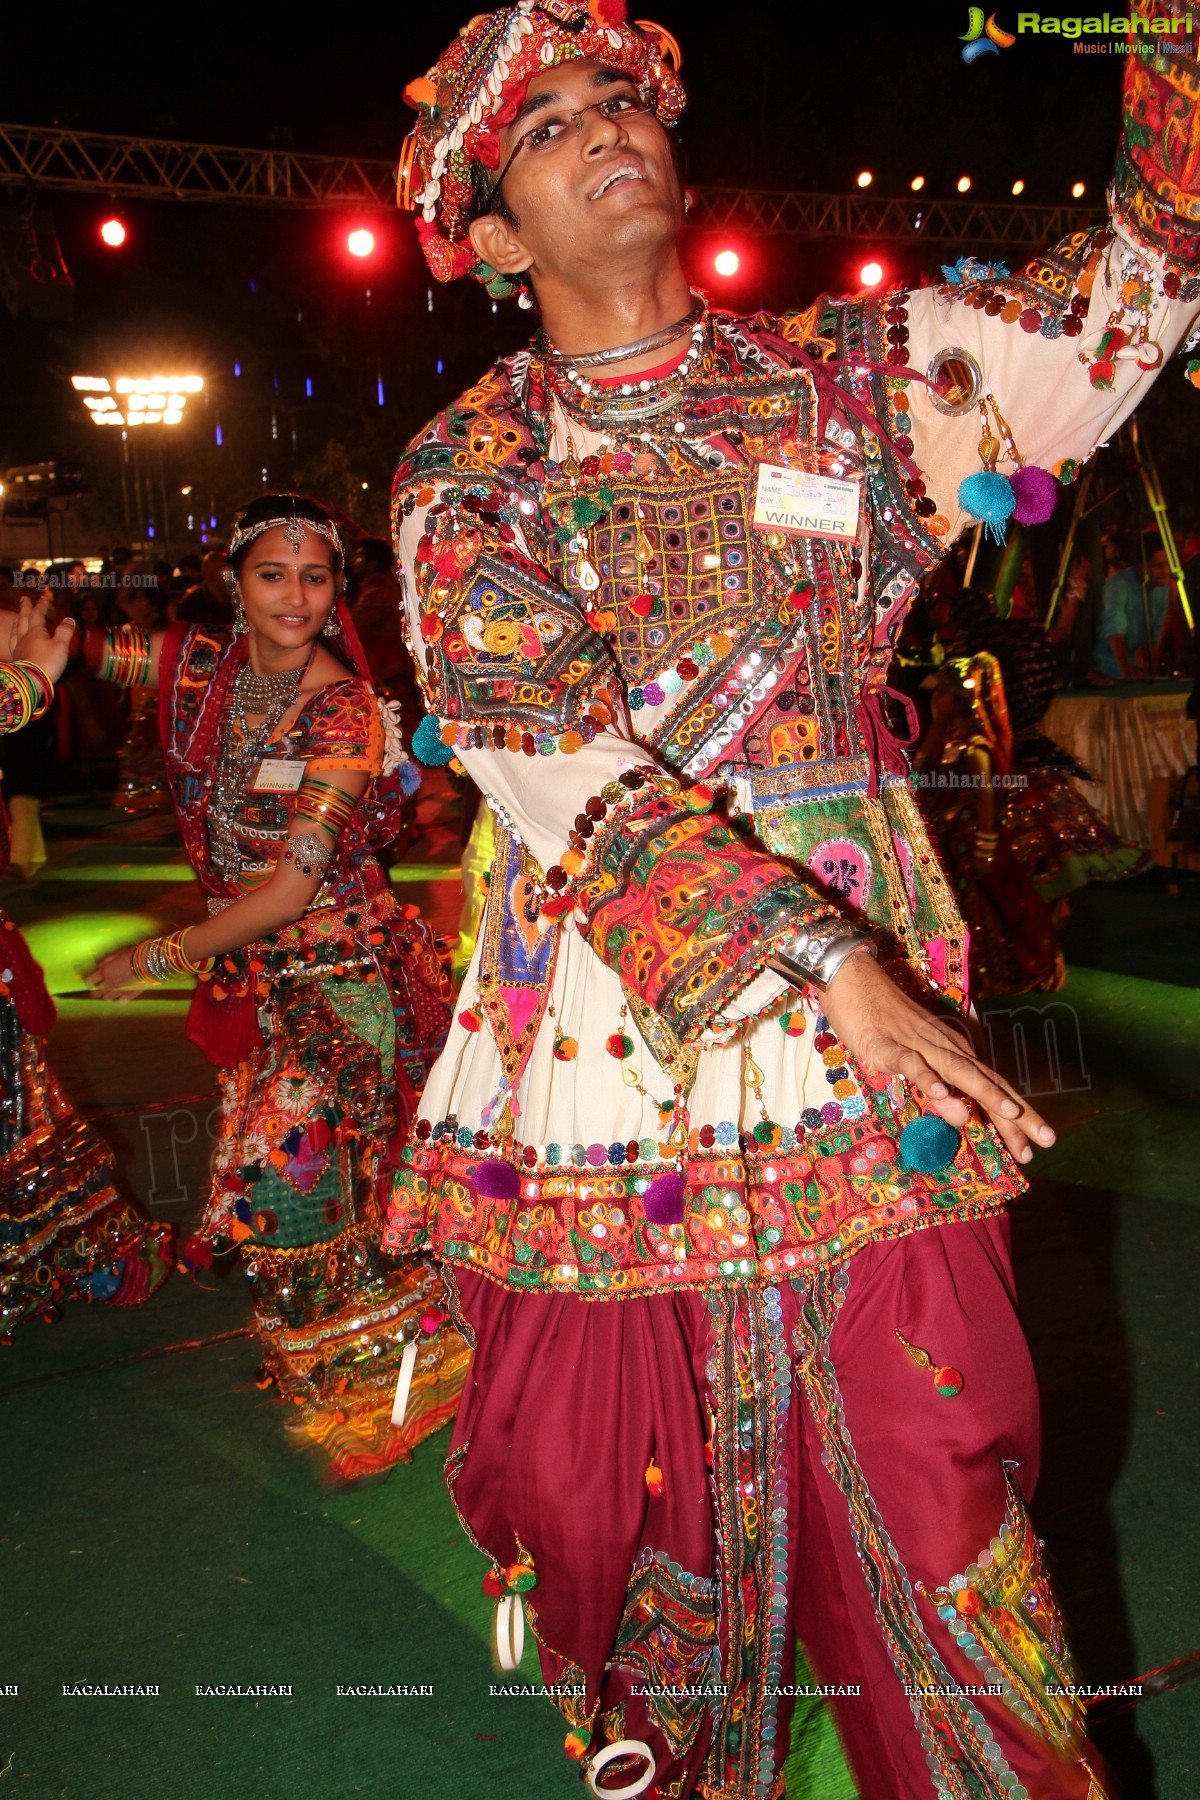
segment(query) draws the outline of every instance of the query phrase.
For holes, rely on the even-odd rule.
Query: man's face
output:
[[[225,571],[229,562],[223,553],[211,552],[203,558],[201,566],[201,583],[213,596],[226,598]]]
[[[1167,556],[1165,550],[1156,550],[1149,557],[1147,567],[1149,581],[1153,585],[1164,585],[1170,580],[1170,570]]]
[[[682,196],[668,134],[652,113],[642,110],[637,88],[629,77],[587,58],[549,69],[532,79],[516,119],[501,131],[501,169],[521,143],[502,181],[501,194],[519,221],[515,235],[531,258],[531,274],[600,275],[631,252],[654,251],[673,241],[683,215]]]

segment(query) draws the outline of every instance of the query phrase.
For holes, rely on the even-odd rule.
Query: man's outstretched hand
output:
[[[52,682],[60,680],[66,668],[76,627],[73,620],[65,618],[51,631],[49,624],[49,603],[44,597],[35,602],[24,596],[16,613],[5,615],[0,630],[0,659],[32,662],[39,666]]]
[[[867,954],[853,954],[841,965],[821,1000],[831,1029],[861,1065],[884,1075],[902,1075],[929,1104],[929,1109],[960,1128],[969,1114],[964,1097],[973,1100],[989,1116],[1012,1155],[1020,1162],[1030,1161],[1034,1147],[1049,1147],[1056,1135],[1044,1119],[1015,1094],[1001,1076],[979,1060],[964,1037],[908,997]]]

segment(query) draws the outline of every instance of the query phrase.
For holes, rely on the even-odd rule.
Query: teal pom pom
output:
[[[443,743],[441,738],[439,721],[433,715],[426,715],[421,721],[413,735],[411,750],[421,762],[430,767],[439,767],[449,763],[455,755],[454,748]]]
[[[981,470],[965,478],[960,485],[958,495],[960,505],[983,524],[988,535],[998,544],[1004,542],[1007,521],[1017,506],[1017,498],[1009,478],[997,473]]]
[[[953,1160],[961,1140],[961,1134],[949,1122],[934,1114],[924,1114],[909,1122],[902,1130],[899,1141],[900,1159],[904,1168],[914,1173],[933,1174],[944,1171]]]

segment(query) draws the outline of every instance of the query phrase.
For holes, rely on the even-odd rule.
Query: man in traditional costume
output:
[[[593,1792],[745,1800],[782,1795],[795,1641],[832,1700],[863,1800],[1103,1795],[1027,1505],[1038,1467],[1038,1398],[1015,1308],[1004,1211],[1046,1126],[974,1058],[950,1023],[964,1006],[964,930],[912,800],[884,697],[892,646],[917,583],[975,516],[1033,515],[1121,421],[1197,312],[1196,63],[1189,55],[1131,57],[1124,138],[1107,229],[1074,237],[1021,272],[965,264],[940,286],[746,319],[718,313],[689,291],[676,251],[684,204],[669,132],[684,105],[672,44],[613,0],[522,0],[471,22],[408,97],[420,114],[401,169],[433,274],[533,292],[544,327],[529,349],[500,361],[409,446],[394,486],[394,530],[434,750],[455,755],[490,800],[498,843],[477,949],[393,1199],[388,1240],[398,1250],[433,1244],[475,1354],[447,1466],[451,1491],[470,1535],[491,1560],[502,1660],[514,1664],[523,1607]]]

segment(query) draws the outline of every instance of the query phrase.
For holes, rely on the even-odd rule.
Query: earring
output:
[[[240,593],[234,596],[234,615],[232,629],[234,634],[245,634],[248,630],[248,619]]]
[[[518,306],[523,310],[534,310],[535,306],[535,302],[527,287],[522,286],[517,294]]]
[[[338,635],[340,628],[337,618],[336,611],[331,611],[321,629],[321,635],[331,638]]]

